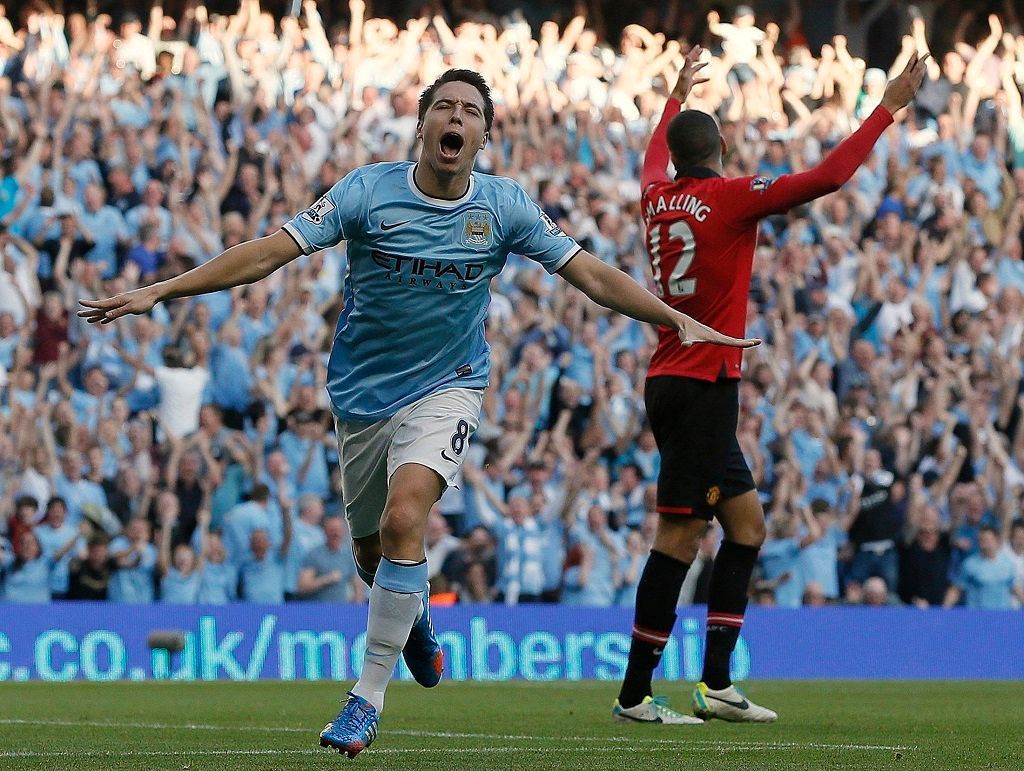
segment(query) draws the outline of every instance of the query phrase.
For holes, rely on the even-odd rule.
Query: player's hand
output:
[[[99,300],[80,300],[79,303],[85,308],[77,312],[78,316],[85,319],[89,324],[96,323],[107,324],[123,316],[133,314],[137,315],[147,313],[153,308],[160,298],[158,289],[154,286],[149,286],[123,293],[110,298]]]
[[[678,335],[682,345],[687,348],[698,343],[706,343],[728,347],[749,348],[760,345],[762,341],[756,338],[748,339],[735,338],[723,334],[682,313],[682,317],[678,325]]]
[[[704,50],[698,45],[694,45],[687,54],[672,92],[670,96],[684,103],[692,88],[696,85],[707,82],[709,78],[696,77],[697,72],[707,66],[708,62],[700,62],[699,58]]]
[[[880,103],[892,114],[908,105],[920,87],[927,69],[926,64],[929,54],[919,54],[915,52],[910,57],[904,70],[895,78],[888,83]]]

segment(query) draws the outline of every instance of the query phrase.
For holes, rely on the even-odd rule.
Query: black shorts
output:
[[[661,465],[657,485],[657,512],[667,514],[694,515],[710,521],[714,517],[718,502],[757,489],[736,437],[739,407],[738,396],[738,380],[722,379],[712,382],[687,377],[657,376],[646,379],[645,400],[648,417],[661,455]]]

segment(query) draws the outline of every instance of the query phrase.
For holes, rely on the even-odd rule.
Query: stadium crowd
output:
[[[280,20],[244,0],[235,14],[218,16],[190,2],[181,16],[62,17],[39,7],[0,22],[0,427],[0,595],[6,602],[45,602],[57,598],[173,603],[306,600],[363,601],[342,516],[332,419],[325,396],[326,354],[340,309],[345,244],[293,264],[256,286],[158,306],[151,315],[88,327],[74,315],[77,299],[111,294],[185,270],[246,239],[273,232],[357,165],[413,156],[418,91],[450,65],[478,68],[495,89],[496,120],[478,169],[517,178],[552,218],[597,256],[649,283],[638,205],[638,169],[649,134],[687,45],[677,33],[716,52],[690,105],[717,114],[729,142],[726,174],[778,176],[814,165],[878,103],[888,72],[865,65],[872,22],[891,14],[899,72],[911,51],[936,45],[925,88],[850,183],[836,194],[764,223],[755,263],[747,332],[768,342],[746,354],[739,437],[769,515],[769,534],[753,591],[757,602],[789,607],[832,603],[1019,608],[1024,600],[1024,398],[1021,386],[1024,345],[1024,35],[1011,3],[992,16],[965,9],[952,28],[930,20],[938,3],[838,2],[838,16],[820,45],[796,2],[685,13],[666,36],[649,13],[609,45],[579,15],[532,26],[516,13],[498,19],[479,2],[455,2],[451,14],[413,17],[403,25],[367,15],[363,0],[351,0],[344,23],[324,24],[313,1]],[[558,601],[578,605],[631,604],[653,533],[658,452],[644,417],[642,391],[655,330],[605,312],[535,264],[514,256],[493,285],[488,330],[495,370],[460,486],[447,491],[428,521],[428,557],[435,603]],[[702,602],[719,532],[710,526],[679,603]]]

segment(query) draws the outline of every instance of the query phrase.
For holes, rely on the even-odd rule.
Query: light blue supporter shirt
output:
[[[27,603],[31,604],[46,603],[51,602],[51,593],[49,585],[49,579],[52,562],[45,556],[41,556],[33,560],[25,563],[17,570],[9,570],[4,579],[6,591],[3,597],[4,601],[12,603]]]
[[[614,581],[614,569],[618,555],[612,553],[597,534],[592,533],[585,525],[577,525],[569,538],[572,542],[589,548],[593,556],[593,561],[585,584],[579,585],[579,567],[571,567],[566,572],[566,588],[563,595],[563,602],[568,605],[576,605],[606,607],[613,605],[616,597],[616,589]],[[625,552],[620,538],[613,532],[612,539],[619,541],[618,554]]]
[[[839,598],[840,592],[838,576],[838,552],[847,539],[845,531],[835,525],[830,525],[824,532],[821,538],[805,547],[800,552],[799,559],[802,588],[813,582],[820,584],[825,598],[834,599]]]
[[[299,518],[294,518],[292,525],[292,537],[288,554],[286,558],[286,592],[296,593],[298,584],[298,576],[306,556],[315,549],[323,545],[326,541],[326,537],[321,526],[311,524]]]
[[[202,575],[202,570],[193,570],[191,574],[185,575],[175,568],[171,566],[160,580],[161,602],[168,604],[195,604],[198,600],[199,591]]]
[[[44,555],[49,561],[75,536],[77,529],[66,522],[58,529],[45,524],[35,528],[34,533]],[[61,560],[52,564],[49,574],[49,585],[51,592],[58,594],[67,594],[69,585],[69,571],[70,563],[76,554],[74,548],[65,553]],[[79,538],[78,547],[84,544],[84,539]]]
[[[497,544],[497,588],[508,604],[515,604],[520,595],[540,596],[545,587],[544,555],[545,551],[545,530],[543,524],[532,516],[521,525],[516,525],[511,518],[504,518],[494,523],[492,528]]]
[[[770,581],[780,578],[787,573],[788,579],[781,582],[775,590],[776,605],[780,607],[795,608],[802,605],[803,585],[799,562],[800,548],[798,538],[783,538],[779,539],[769,538],[762,546],[760,556],[764,578]]]
[[[104,279],[112,278],[117,273],[117,252],[118,242],[129,238],[129,229],[120,211],[115,206],[105,205],[94,212],[86,210],[81,215],[82,222],[88,229],[94,240],[94,244],[85,255],[90,262],[101,263],[104,267],[102,273]]]
[[[246,602],[268,604],[279,604],[284,602],[285,580],[285,573],[284,562],[274,550],[270,550],[261,561],[250,556],[242,565],[240,569],[242,599]]]
[[[957,584],[964,594],[964,603],[967,607],[997,610],[1012,609],[1012,588],[1015,576],[1015,569],[1012,559],[1004,552],[999,552],[993,559],[987,559],[979,552],[968,557],[963,563]]]
[[[413,162],[375,164],[354,170],[311,206],[283,226],[307,255],[347,240],[348,266],[344,284],[345,309],[339,319],[329,362],[327,384],[335,414],[343,420],[378,421],[436,391],[454,387],[483,388],[488,384],[489,351],[484,332],[491,278],[500,273],[510,252],[536,259],[550,274],[560,270],[581,248],[549,219],[515,181],[473,172],[467,192],[457,200],[432,199],[416,187]]]
[[[291,469],[291,478],[296,494],[312,493],[324,499],[330,497],[330,474],[325,447],[322,441],[301,438],[291,431],[285,431],[278,436],[279,447],[286,457]],[[305,464],[312,444],[313,457],[306,469],[305,475],[300,479],[299,471]]]
[[[117,569],[112,575],[109,586],[109,599],[114,602],[129,603],[151,603],[154,599],[154,573],[157,561],[157,548],[152,544],[146,544],[138,561],[133,567]],[[109,551],[113,554],[131,548],[132,543],[122,536],[118,536],[110,542]]]
[[[105,492],[99,484],[85,478],[81,478],[74,482],[67,479],[61,472],[54,482],[54,493],[65,500],[67,507],[67,522],[74,527],[80,522],[82,514],[86,506],[93,505],[102,508],[108,506]]]
[[[229,559],[237,566],[248,558],[252,533],[260,529],[268,531],[273,549],[279,547],[283,539],[283,526],[280,521],[280,517],[271,517],[267,506],[253,501],[249,501],[236,506],[225,515],[222,525],[222,537]]]
[[[197,599],[200,604],[217,605],[227,604],[237,600],[238,576],[237,568],[227,561],[219,563],[207,561],[201,573]]]
[[[252,400],[250,392],[253,384],[252,374],[247,353],[240,347],[232,347],[222,343],[214,347],[211,363],[211,382],[212,400],[221,407],[241,412],[245,410]]]

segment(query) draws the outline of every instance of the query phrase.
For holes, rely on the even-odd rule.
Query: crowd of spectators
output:
[[[367,17],[362,0],[351,0],[345,22],[325,25],[314,2],[279,20],[244,0],[236,13],[218,16],[190,2],[181,16],[63,17],[40,8],[0,24],[0,496],[0,594],[7,602],[44,602],[54,598],[191,603],[363,600],[344,524],[325,368],[346,262],[344,243],[292,264],[258,285],[159,306],[148,316],[88,327],[73,315],[77,298],[109,295],[192,267],[243,240],[273,232],[358,164],[414,158],[417,93],[450,65],[481,70],[495,90],[495,123],[477,169],[516,178],[553,219],[597,256],[650,284],[638,208],[638,164],[688,42],[635,23],[609,44],[580,15],[531,27],[520,14],[496,18],[479,2],[455,3],[455,15],[416,16],[403,24]],[[812,47],[796,1],[687,14],[687,38],[715,52],[690,105],[717,114],[727,141],[726,174],[778,176],[812,166],[877,105],[888,73],[865,64],[870,24],[884,11],[905,34],[892,70],[899,71],[912,49],[929,50],[932,28],[950,45],[934,51],[924,89],[849,184],[833,195],[764,222],[756,254],[747,330],[767,343],[746,354],[738,433],[768,515],[768,536],[753,591],[757,602],[790,607],[834,603],[1019,608],[1024,597],[1024,401],[1021,385],[1024,344],[1024,36],[1011,4],[990,17],[968,7],[949,28],[929,21],[939,4],[835,2],[837,34]],[[493,285],[488,327],[494,374],[459,487],[449,489],[429,516],[427,552],[436,601],[630,605],[653,537],[658,452],[644,416],[642,379],[656,340],[654,329],[608,313],[528,260],[513,256]],[[679,603],[702,602],[720,534],[709,527]]]

